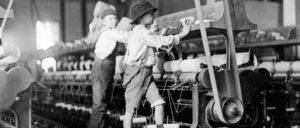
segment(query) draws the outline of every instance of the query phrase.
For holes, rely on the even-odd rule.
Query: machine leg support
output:
[[[199,124],[199,109],[200,111],[199,106],[199,97],[198,86],[196,85],[195,84],[192,88],[192,98],[193,104],[192,102],[193,110],[192,108],[193,114],[193,120],[191,128],[197,128]]]

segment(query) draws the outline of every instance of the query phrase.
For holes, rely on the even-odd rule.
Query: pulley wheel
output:
[[[221,99],[221,107],[222,111],[225,121],[226,122],[221,121],[218,113],[217,112],[217,108],[215,105],[215,104],[214,100],[211,100],[208,104],[206,108],[207,109],[206,113],[209,119],[216,122],[222,122],[228,124],[235,124],[239,122],[241,120],[244,113],[244,109],[242,104],[238,99],[232,98],[225,98]]]

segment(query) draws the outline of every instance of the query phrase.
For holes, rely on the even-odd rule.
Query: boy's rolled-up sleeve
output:
[[[167,46],[173,44],[178,45],[180,41],[180,37],[177,35],[173,35],[165,36],[157,35],[153,33],[151,33],[147,31],[140,31],[141,35],[142,36],[140,36],[143,41],[145,44],[146,45],[153,47],[160,48],[163,46]]]
[[[116,29],[113,29],[109,30],[105,32],[104,32],[102,36],[109,39],[117,41],[123,43],[127,43],[127,41],[131,35],[132,32],[129,32]]]
[[[94,52],[95,52],[96,56],[102,59],[104,59],[112,53],[116,46],[117,42],[127,43],[127,41],[129,38],[131,34],[131,32],[121,31],[122,30],[112,29],[108,30],[106,29],[102,29],[101,34],[97,41]]]

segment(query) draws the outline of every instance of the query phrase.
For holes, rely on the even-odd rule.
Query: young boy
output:
[[[93,14],[93,18],[92,21],[89,26],[89,31],[86,42],[89,44],[96,44],[97,41],[101,33],[102,23],[101,14],[102,16],[103,11],[110,8],[111,9],[116,10],[114,6],[101,1],[98,1],[95,6]]]
[[[95,52],[96,56],[94,61],[94,65],[92,71],[93,104],[89,127],[92,128],[105,128],[106,111],[107,107],[110,97],[110,93],[114,78],[115,71],[116,57],[116,51],[117,41],[120,42],[126,43],[128,38],[130,37],[130,33],[116,29],[116,26],[118,22],[117,15],[116,11],[112,9],[107,9],[103,11],[101,16],[102,22],[103,27],[101,29],[101,33],[97,41],[95,48]]]
[[[189,33],[190,29],[190,22],[188,21],[183,24],[182,32],[177,35],[162,36],[152,33],[149,29],[154,19],[154,12],[158,9],[146,0],[140,0],[133,4],[131,9],[132,23],[136,25],[133,29],[132,34],[128,41],[127,51],[125,55],[124,62],[127,66],[123,80],[123,84],[126,88],[125,93],[126,107],[125,118],[123,124],[124,128],[131,128],[134,111],[138,106],[142,98],[144,95],[151,104],[150,106],[155,108],[155,121],[158,127],[158,128],[162,128],[163,124],[164,114],[163,105],[165,102],[160,95],[155,83],[152,77],[152,67],[155,63],[155,54],[153,48],[162,48],[163,46],[167,46],[179,43],[180,39],[184,37]]]

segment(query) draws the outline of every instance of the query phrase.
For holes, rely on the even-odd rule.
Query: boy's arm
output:
[[[127,41],[129,38],[131,34],[131,30],[130,32],[124,31],[117,29],[110,29],[112,30],[107,30],[109,31],[104,32],[102,36],[105,38],[106,38],[116,41],[123,43],[127,43]]]
[[[187,20],[182,24],[183,26],[182,32],[176,35],[172,35],[168,36],[157,35],[148,31],[141,31],[141,37],[144,43],[149,46],[153,47],[160,48],[164,46],[167,46],[175,44],[175,45],[179,44],[181,38],[185,37],[190,31],[191,26],[191,22],[188,20]]]
[[[152,47],[158,48],[162,48],[163,46],[167,46],[173,44],[179,44],[180,40],[180,39],[179,35],[175,35],[165,36],[157,35],[153,33],[143,32],[141,32],[141,39],[144,44]]]

